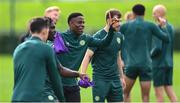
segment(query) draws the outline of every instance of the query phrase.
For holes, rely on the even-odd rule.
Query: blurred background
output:
[[[174,26],[175,30],[175,40],[174,51],[175,49],[174,58],[174,88],[179,99],[180,97],[180,92],[178,92],[180,89],[180,81],[177,80],[180,78],[180,72],[179,67],[180,69],[180,64],[177,63],[180,61],[180,18],[179,10],[180,12],[180,0],[0,0],[0,101],[10,101],[12,93],[13,87],[13,71],[12,58],[12,54],[15,48],[19,43],[19,37],[27,32],[27,26],[28,22],[31,18],[44,15],[44,11],[47,7],[52,6],[56,6],[60,7],[61,11],[61,15],[56,28],[60,31],[63,32],[68,29],[67,20],[68,15],[72,12],[80,12],[84,14],[85,18],[85,32],[91,35],[101,28],[105,25],[105,11],[111,8],[119,9],[123,16],[128,11],[130,11],[133,5],[139,3],[146,5],[146,14],[145,19],[153,22],[152,13],[152,8],[157,4],[164,4],[167,8],[167,17],[168,21]],[[81,98],[83,102],[91,102],[92,100],[91,88],[87,89],[81,89]],[[132,101],[141,101],[139,83],[137,82],[132,92]],[[151,101],[155,101],[155,97],[154,92],[152,87],[151,89]],[[91,76],[92,69],[89,69],[88,73]],[[170,101],[167,98],[166,96],[166,101]]]

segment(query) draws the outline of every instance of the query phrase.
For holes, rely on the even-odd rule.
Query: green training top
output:
[[[173,50],[174,34],[174,30],[172,26],[172,24],[171,26],[168,22],[166,26],[166,27],[168,31],[167,33],[169,36],[170,43],[169,41],[169,43],[165,43],[160,40],[157,38],[153,36],[152,49],[152,51],[151,51],[153,63],[153,67],[173,67]]]
[[[63,92],[61,86],[61,82],[57,68],[54,51],[53,52],[52,48],[45,43],[41,41],[38,37],[31,37],[31,38],[18,46],[15,50],[13,55],[14,69],[14,89],[12,99],[12,101],[25,101],[38,102],[53,101],[56,99],[63,101],[64,97]],[[47,86],[48,83],[47,78],[51,81],[52,86]]]
[[[80,66],[85,54],[88,47],[88,46],[93,47],[91,46],[99,47],[103,47],[109,44],[112,39],[113,33],[112,34],[113,30],[114,29],[110,29],[109,34],[105,38],[101,39],[94,38],[91,36],[87,35],[83,33],[82,35],[78,36],[76,34],[69,30],[66,32],[61,34],[65,42],[65,43],[69,50],[67,53],[62,53],[58,55],[58,58],[60,62],[63,66],[71,69],[77,71],[79,70]],[[77,78],[66,78],[62,77],[63,85],[66,86],[73,86],[77,85]]]
[[[117,62],[118,57],[119,53],[120,49],[121,50],[124,39],[124,36],[119,32],[114,32],[114,35],[112,40],[110,44],[104,48],[100,48],[94,47],[88,48],[94,52],[91,63],[93,68],[93,77],[94,79],[97,78],[108,80],[110,80],[119,79],[120,77],[119,70]],[[93,36],[100,39],[104,38],[107,34],[107,32],[103,29],[99,31]]]
[[[150,22],[144,21],[142,17],[138,16],[140,17],[136,17],[136,19],[127,23],[123,24],[120,30],[122,34],[124,34],[125,39],[124,43],[124,47],[122,51],[123,53],[122,52],[124,58],[123,58],[125,62],[125,67],[150,67],[152,66],[152,62],[150,54],[151,48],[152,37],[153,35],[161,39],[166,42],[170,42],[169,41],[168,35],[160,30],[155,24]]]

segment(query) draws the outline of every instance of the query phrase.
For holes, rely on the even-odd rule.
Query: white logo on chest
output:
[[[118,44],[122,43],[121,42],[121,40],[118,36],[116,39]]]
[[[100,100],[100,97],[99,96],[95,96],[95,100],[98,101]]]
[[[80,44],[81,46],[85,45],[85,40],[80,40]]]
[[[49,94],[48,98],[50,101],[54,100],[54,97],[50,95]]]

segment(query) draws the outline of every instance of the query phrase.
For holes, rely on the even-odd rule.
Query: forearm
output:
[[[119,70],[120,78],[123,78],[124,73],[123,75],[123,69],[121,65],[120,67],[121,64],[118,65]]]
[[[160,25],[157,30],[158,33],[156,34],[160,34],[156,36],[160,37],[158,38],[160,39],[167,43],[169,42],[169,37],[168,32],[166,26],[161,27]],[[158,31],[159,31],[160,32],[158,32]]]
[[[61,76],[66,77],[79,77],[79,72],[72,70],[62,66],[63,65],[59,66],[60,68],[59,67],[59,71],[61,75]]]
[[[113,34],[114,31],[112,27],[110,28],[107,29],[109,30],[105,30],[108,34],[102,39],[97,38],[93,37],[92,36],[90,40],[89,38],[89,41],[88,46],[91,47],[98,47],[102,48],[108,45],[111,41],[113,37],[114,32]]]
[[[87,71],[88,66],[89,62],[89,60],[86,56],[83,60],[81,67],[81,73],[86,73]]]
[[[104,47],[108,45],[108,43],[109,45],[112,40],[114,32],[114,28],[113,30],[112,25],[109,29],[108,34],[103,38],[101,42],[100,47]]]
[[[120,78],[123,78],[123,64],[124,66],[122,59],[120,55],[120,52],[119,55],[117,62],[118,63],[118,67],[120,76]]]
[[[151,57],[155,57],[159,55],[161,53],[162,49],[162,40],[158,39],[158,38],[153,36],[152,40],[152,44]]]
[[[90,55],[90,52],[92,51],[88,50],[87,51],[82,62],[81,67],[81,73],[84,73],[85,74],[88,68],[89,63],[91,59],[92,55]]]

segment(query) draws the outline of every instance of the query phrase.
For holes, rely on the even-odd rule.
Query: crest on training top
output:
[[[118,36],[116,39],[119,45],[121,42],[121,40]]]
[[[85,45],[85,40],[80,40],[80,44],[81,46]]]

